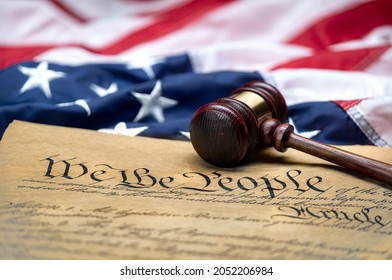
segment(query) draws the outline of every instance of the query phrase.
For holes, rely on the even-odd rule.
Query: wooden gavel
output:
[[[264,147],[273,147],[282,153],[290,147],[304,152],[366,175],[381,182],[387,183],[392,186],[392,165],[361,156],[305,138],[294,133],[293,125],[288,124],[288,111],[286,103],[280,92],[272,86],[263,82],[255,81],[248,83],[232,92],[229,98],[222,98],[203,106],[196,111],[191,120],[190,131],[192,145],[198,154],[205,160],[213,165],[225,167],[237,165],[250,152],[258,145]]]

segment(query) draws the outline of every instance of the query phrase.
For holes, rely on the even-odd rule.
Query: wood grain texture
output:
[[[392,186],[392,165],[391,165],[372,159],[348,152],[338,148],[322,144],[318,142],[293,133],[293,126],[289,124],[279,124],[274,118],[266,121],[261,127],[261,134],[264,134],[265,139],[272,134],[274,138],[270,140],[276,150],[283,152],[287,150],[287,148],[292,148],[306,153],[336,164],[351,170],[365,175],[369,177]]]
[[[252,109],[248,105],[243,102],[230,97],[219,99],[209,104],[203,106],[196,111],[191,121],[190,128],[191,141],[194,148],[201,157],[208,162],[218,166],[234,166],[241,162],[246,155],[248,153],[254,149],[259,141],[258,131],[261,122],[272,117],[277,119],[282,122],[287,122],[288,118],[288,111],[287,106],[283,97],[277,89],[270,85],[259,81],[252,81],[232,92],[230,96],[234,96],[239,93],[245,91],[249,91],[261,96],[263,100],[267,103],[269,110],[264,116],[256,116]]]
[[[200,108],[194,115],[191,122],[190,129],[192,144],[197,153],[206,161],[218,166],[233,166],[237,164],[244,158],[248,151],[255,148],[257,141],[257,122],[256,118],[249,108],[248,108],[240,102],[232,99],[223,99],[206,105]]]
[[[313,140],[305,138],[299,135],[292,133],[286,142],[286,146],[296,149],[315,156],[362,174],[392,186],[392,165],[345,151],[338,148],[325,145]]]
[[[270,110],[262,116],[256,116],[253,110],[245,103],[230,97],[217,100],[200,108],[194,115],[191,121],[190,130],[192,144],[198,154],[206,161],[218,166],[233,166],[239,164],[247,154],[251,152],[256,146],[273,147],[280,152],[284,152],[290,147],[334,163],[392,186],[392,166],[388,164],[347,152],[300,136],[294,133],[293,127],[288,122],[288,110],[284,99],[280,92],[272,86],[263,82],[253,81],[234,91],[231,97],[244,91],[250,91],[262,97],[267,104]]]

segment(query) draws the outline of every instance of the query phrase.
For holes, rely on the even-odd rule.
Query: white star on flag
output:
[[[87,114],[87,116],[90,116],[91,114],[91,110],[86,100],[84,99],[80,99],[73,102],[69,102],[56,104],[56,106],[61,107],[77,106],[79,106],[85,110]]]
[[[289,119],[289,123],[293,126],[294,129],[294,133],[304,137],[307,138],[312,138],[321,132],[320,130],[309,131],[305,132],[299,132],[296,127],[292,119],[290,117]]]
[[[90,87],[91,90],[95,92],[98,96],[103,97],[104,97],[107,95],[114,93],[118,91],[118,88],[117,83],[113,82],[112,82],[108,88],[106,88],[99,86],[95,84],[91,84]]]
[[[142,119],[150,115],[152,115],[159,123],[163,123],[165,120],[163,113],[163,109],[169,108],[177,105],[178,101],[161,96],[162,94],[162,89],[161,82],[162,81],[158,80],[150,94],[140,93],[131,91],[131,93],[142,105],[139,111],[134,120],[135,123]]]
[[[142,69],[150,79],[151,79],[155,78],[155,74],[152,68],[152,66],[159,63],[162,63],[166,60],[162,57],[150,57],[140,56],[142,57],[138,57],[131,59],[131,60],[127,65],[128,70],[129,69]]]
[[[181,135],[185,136],[186,138],[190,139],[190,132],[183,131],[179,131]]]
[[[98,131],[106,133],[113,134],[129,136],[135,136],[139,134],[145,130],[148,129],[148,126],[137,127],[135,128],[127,128],[127,127],[125,122],[120,122],[113,128],[115,129],[99,129]]]
[[[21,94],[28,90],[38,87],[43,91],[47,99],[51,99],[52,95],[49,84],[50,81],[66,76],[66,73],[58,71],[50,70],[48,68],[48,62],[40,62],[36,68],[32,68],[23,66],[18,66],[18,70],[28,77],[28,78],[22,87],[20,91]]]

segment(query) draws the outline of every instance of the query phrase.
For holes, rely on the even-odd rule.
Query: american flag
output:
[[[91,129],[112,133],[174,139],[189,140],[189,125],[191,117],[198,107],[226,95],[248,81],[262,80],[272,84],[280,90],[288,103],[290,120],[298,134],[329,144],[366,144],[384,146],[392,146],[392,1],[347,0],[343,1],[313,0],[256,0],[252,1],[216,0],[159,0],[151,1],[129,0],[8,0],[0,0],[0,138],[12,119]]]

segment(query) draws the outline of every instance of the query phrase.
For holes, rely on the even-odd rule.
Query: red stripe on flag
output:
[[[47,45],[23,46],[0,46],[0,68],[4,68],[13,64],[28,60],[32,60],[41,53],[53,48],[60,47],[79,47],[94,53],[101,54],[112,55],[120,53],[137,45],[143,43],[156,39],[169,34],[196,20],[212,11],[232,2],[234,0],[211,0],[207,2],[200,0],[192,0],[184,5],[156,14],[156,19],[153,24],[133,32],[124,37],[115,43],[100,49],[94,49],[83,45],[77,44]],[[57,0],[53,0],[61,10],[65,11],[69,14],[72,14],[74,18],[79,18],[80,22],[85,20],[74,14]]]
[[[336,103],[339,106],[345,111],[346,111],[352,107],[355,106],[360,103],[363,99],[356,99],[354,100],[336,100],[332,102]]]
[[[111,45],[100,51],[103,54],[116,54],[138,45],[161,37],[169,34],[194,21],[216,9],[221,7],[229,3],[233,2],[233,0],[213,0],[207,1],[197,0],[193,0],[182,6],[164,12],[158,15],[154,23],[130,34],[119,41]]]
[[[377,27],[385,25],[392,25],[392,1],[388,0],[380,0],[378,1],[366,2],[351,9],[321,20],[315,23],[305,31],[288,41],[289,43],[303,45],[315,49],[324,49],[331,45],[350,40],[361,38]]]
[[[28,47],[30,46],[23,47],[15,46],[17,47],[10,46],[12,47],[1,47],[0,45],[0,69],[3,68],[10,66],[10,65],[24,61],[31,60],[38,55],[43,52],[51,48],[53,46],[40,46]]]
[[[362,71],[364,70],[375,61],[391,47],[386,46],[384,47],[379,47],[363,49],[344,51],[337,52],[323,51],[318,52],[309,57],[301,58],[290,61],[274,66],[273,70],[285,68],[303,68],[326,69],[335,70],[358,71]]]

